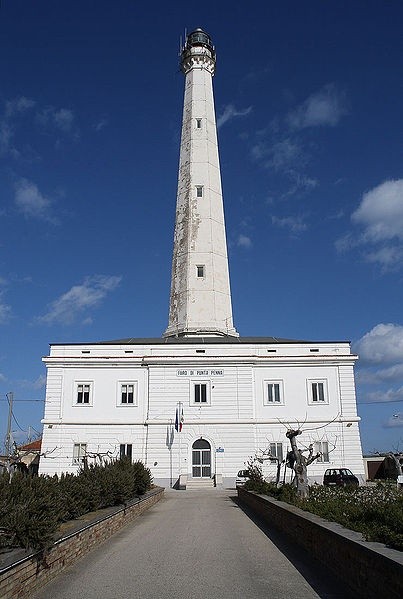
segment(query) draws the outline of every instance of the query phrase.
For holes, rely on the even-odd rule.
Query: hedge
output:
[[[53,543],[56,531],[63,522],[77,518],[89,512],[112,506],[125,504],[130,500],[145,493],[151,486],[152,480],[150,470],[140,462],[131,463],[127,458],[110,462],[104,465],[91,465],[81,470],[78,475],[68,474],[51,477],[42,476],[36,477],[29,477],[17,472],[11,478],[6,472],[0,476],[0,547],[7,548],[21,547],[26,549],[43,550]]]

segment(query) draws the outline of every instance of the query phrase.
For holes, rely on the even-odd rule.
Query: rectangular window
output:
[[[318,453],[322,454],[321,455],[317,460],[317,462],[325,463],[323,462],[329,462],[329,457],[328,442],[315,442],[314,446],[314,450],[315,454]]]
[[[82,463],[87,452],[87,444],[85,443],[75,443],[73,447],[73,464],[80,464]]]
[[[197,129],[201,129],[202,127],[202,119],[198,118],[196,120],[196,127]]]
[[[90,404],[91,394],[91,384],[89,383],[77,383],[76,403],[79,404]]]
[[[196,197],[200,198],[203,197],[203,186],[196,186]]]
[[[265,404],[272,405],[276,404],[278,405],[283,403],[283,396],[282,381],[265,381]]]
[[[194,386],[194,402],[197,404],[206,404],[208,400],[207,393],[207,383],[195,383]]]
[[[135,397],[136,385],[133,383],[122,383],[121,386],[121,404],[128,405],[134,405],[135,401]]]
[[[197,271],[197,278],[203,278],[205,274],[205,269],[203,265],[199,265],[196,267]]]
[[[280,464],[283,460],[283,447],[282,443],[276,442],[274,443],[270,443],[270,456],[273,456],[272,457],[271,463],[277,463],[277,460]]]
[[[326,380],[318,380],[312,381],[312,380],[308,382],[308,391],[309,399],[310,403],[316,404],[323,403],[327,403],[328,399],[327,394],[327,384]]]
[[[130,459],[131,462],[132,460],[132,444],[120,444],[120,459],[124,459],[125,458]]]

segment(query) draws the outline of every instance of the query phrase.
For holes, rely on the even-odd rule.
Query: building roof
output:
[[[42,439],[40,438],[17,448],[21,451],[40,451],[41,449],[41,445]]]
[[[222,336],[191,336],[187,337],[183,336],[175,336],[156,338],[133,338],[133,337],[114,340],[90,342],[66,343],[52,343],[51,345],[111,345],[161,345],[212,344],[222,345],[227,344],[298,344],[302,343],[313,344],[344,343],[350,343],[350,341],[322,341],[300,340],[272,337],[250,337]]]

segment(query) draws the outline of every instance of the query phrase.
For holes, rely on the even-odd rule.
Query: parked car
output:
[[[244,486],[245,482],[249,479],[249,471],[247,470],[240,470],[237,475],[236,480],[236,487],[240,487]]]
[[[357,477],[348,469],[344,468],[332,468],[325,471],[323,482],[324,486],[338,486],[345,487],[349,486],[354,487],[359,487],[359,481]]]

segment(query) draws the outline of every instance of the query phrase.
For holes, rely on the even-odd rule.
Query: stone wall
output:
[[[368,599],[383,597],[390,599],[403,597],[403,553],[390,549],[379,543],[364,541],[361,534],[347,529],[338,524],[330,522],[300,509],[269,497],[238,489],[238,495],[241,502],[245,504],[268,525],[274,527],[287,535],[290,540],[305,549],[343,581],[361,597]]]
[[[40,553],[31,554],[8,566],[0,569],[0,599],[23,599],[28,597],[56,576],[64,569],[70,566],[79,559],[156,503],[163,497],[164,489],[159,488],[149,492],[143,497],[124,508],[120,508],[112,513],[56,541],[43,560]]]

